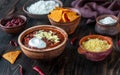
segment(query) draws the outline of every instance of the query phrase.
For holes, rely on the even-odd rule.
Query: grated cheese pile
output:
[[[27,11],[33,14],[47,14],[56,7],[60,6],[59,5],[58,3],[53,0],[43,1],[45,0],[39,0],[39,1],[32,4],[28,7],[27,6]]]
[[[40,38],[46,38],[46,39],[54,42],[55,43],[61,42],[58,40],[60,40],[57,35],[56,35],[51,31],[47,32],[43,30],[40,30],[37,32],[36,33],[34,36],[34,37],[42,39]]]
[[[100,52],[104,51],[110,47],[110,43],[109,45],[108,42],[105,40],[101,40],[97,38],[93,39],[89,39],[89,40],[82,43],[83,48],[91,52]]]

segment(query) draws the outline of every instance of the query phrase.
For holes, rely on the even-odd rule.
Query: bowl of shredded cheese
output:
[[[111,38],[106,36],[98,35],[89,35],[84,37],[80,40],[79,45],[81,46],[78,48],[78,52],[81,54],[85,55],[87,59],[94,61],[100,61],[105,59],[112,51],[112,49],[113,43]]]
[[[30,0],[27,2],[26,3],[23,7],[23,11],[30,17],[32,18],[41,19],[47,18],[47,14],[50,14],[48,13],[56,7],[62,7],[63,5],[61,1],[59,0]]]

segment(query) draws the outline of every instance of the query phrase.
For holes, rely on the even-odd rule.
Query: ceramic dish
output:
[[[28,7],[32,4],[40,0],[30,0],[27,2],[26,3],[23,7],[23,10],[29,17],[37,19],[47,19],[47,14],[33,14],[27,11],[27,7]],[[63,5],[63,3],[59,0],[53,0],[59,4],[59,7],[62,7]],[[44,0],[47,1],[49,0]]]
[[[7,16],[7,17],[0,20],[0,25],[1,29],[7,33],[11,34],[15,34],[19,33],[24,30],[24,29],[26,25],[27,18],[23,15],[13,15],[11,16]],[[15,26],[5,26],[5,25],[7,21],[12,19],[13,18],[19,18],[23,20],[24,21],[20,24],[16,23]],[[15,23],[10,24],[13,25]]]
[[[105,59],[112,51],[113,43],[111,38],[106,36],[98,35],[90,35],[86,36],[81,39],[80,38],[78,52],[79,54],[83,54],[86,58],[92,61],[101,61]],[[105,40],[109,43],[107,44],[110,44],[110,47],[103,51],[99,52],[94,52],[92,51],[93,50],[89,51],[84,48],[83,49],[82,43],[88,40],[89,39],[95,39],[96,38],[103,40]],[[90,43],[93,45],[96,45],[94,44]]]
[[[42,60],[46,59],[50,59],[54,58],[58,56],[63,52],[66,45],[66,44],[68,37],[67,33],[62,29],[55,26],[47,25],[39,25],[37,26],[36,26],[29,28],[21,33],[18,39],[18,42],[22,51],[23,51],[25,55],[31,58],[36,59],[44,59]],[[44,30],[42,29],[47,30],[51,30],[55,32],[58,32],[60,35],[61,33],[61,35],[63,38],[64,39],[60,44],[50,48],[41,49],[31,48],[24,45],[23,40],[26,35],[32,32],[39,30]]]
[[[118,17],[117,17],[113,15],[100,15],[102,16],[98,16],[96,19],[95,31],[98,33],[102,34],[107,35],[113,36],[118,34],[120,31],[120,26]],[[102,24],[98,21],[104,18],[106,17],[110,17],[116,20],[116,23],[112,24],[113,25],[107,24]]]

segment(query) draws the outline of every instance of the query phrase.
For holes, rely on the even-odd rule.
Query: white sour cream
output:
[[[28,44],[30,45],[28,46],[39,48],[45,48],[46,47],[46,43],[42,40],[38,38],[33,38],[31,39],[30,39]]]
[[[107,24],[111,25],[117,22],[116,20],[110,17],[106,17],[98,21],[102,24]]]
[[[60,6],[59,5],[59,3],[58,3],[53,0],[43,1],[45,0],[39,0],[39,1],[32,4],[28,7],[27,6],[27,11],[33,14],[47,14],[56,7]]]

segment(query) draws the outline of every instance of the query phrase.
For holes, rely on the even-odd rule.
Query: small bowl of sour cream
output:
[[[47,18],[47,14],[50,14],[48,13],[56,7],[62,7],[63,5],[63,3],[59,0],[30,0],[23,6],[23,10],[29,17],[38,19],[42,19]]]
[[[120,31],[119,18],[113,15],[101,15],[96,18],[96,22],[95,31],[98,33],[112,36],[117,35]]]

